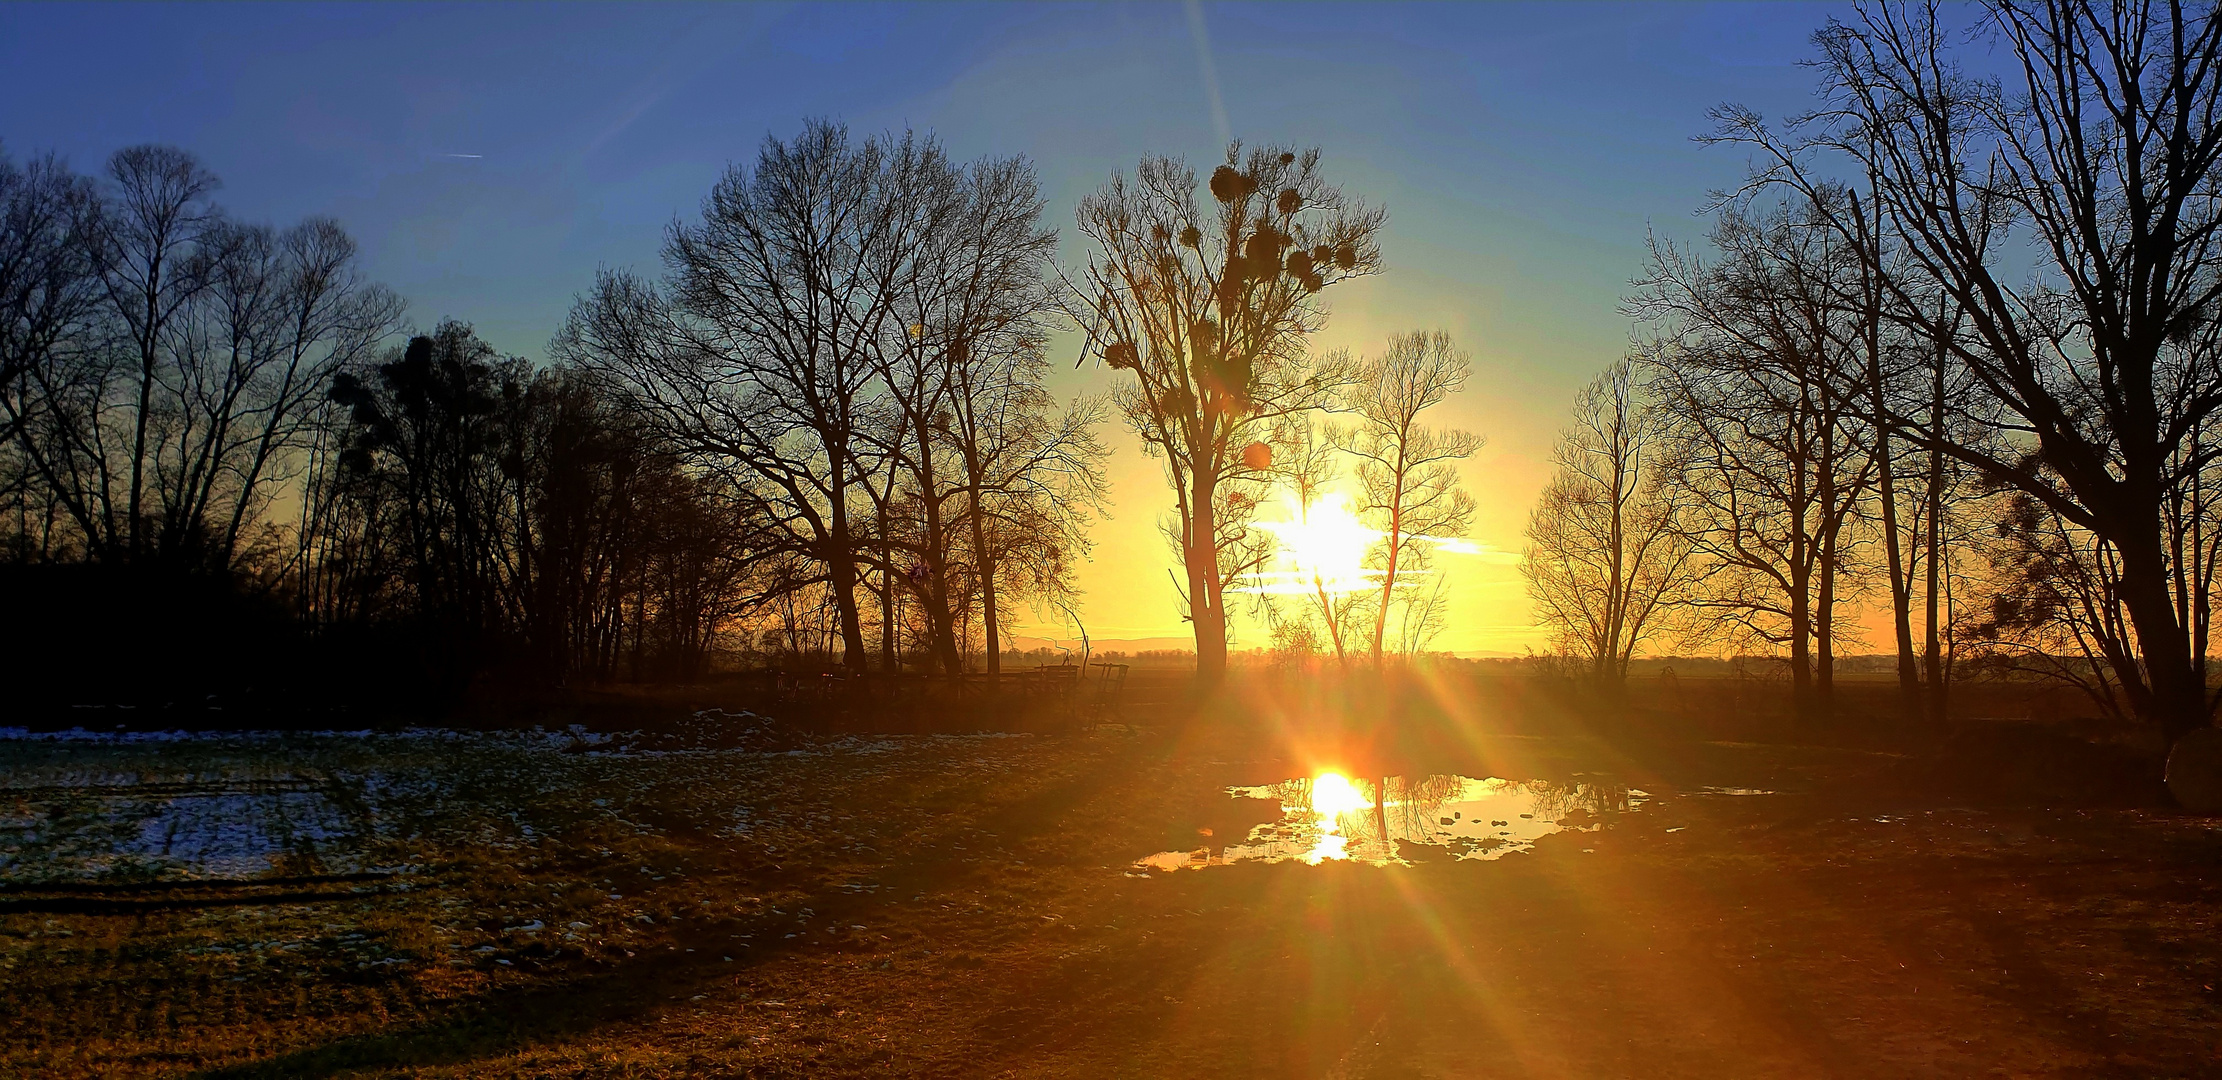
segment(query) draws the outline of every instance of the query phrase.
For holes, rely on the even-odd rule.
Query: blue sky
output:
[[[1695,145],[1711,106],[1735,100],[1777,117],[1811,107],[1808,36],[1843,5],[1665,3],[1392,5],[484,5],[0,5],[0,144],[16,156],[53,149],[89,172],[114,148],[154,140],[191,149],[226,181],[220,201],[244,218],[286,222],[312,213],[338,216],[363,245],[368,271],[406,296],[417,324],[465,318],[501,349],[535,358],[598,266],[653,267],[664,226],[695,209],[719,172],[812,115],[844,119],[858,130],[932,129],[958,158],[1025,153],[1041,168],[1052,222],[1068,235],[1077,199],[1148,152],[1213,162],[1225,137],[1322,147],[1329,177],[1390,210],[1386,275],[1339,289],[1322,346],[1366,351],[1395,329],[1445,327],[1475,354],[1472,386],[1440,419],[1490,439],[1468,474],[1484,506],[1474,540],[1513,553],[1571,391],[1624,350],[1630,328],[1617,309],[1650,230],[1694,240],[1708,192],[1740,178],[1742,155]],[[1083,582],[1091,631],[1101,638],[1181,634],[1156,525],[1166,501],[1154,465],[1118,436],[1113,509]],[[1453,650],[1516,650],[1533,640],[1516,570],[1507,559],[1454,559]],[[1091,366],[1059,376],[1070,392],[1107,387],[1111,374]]]

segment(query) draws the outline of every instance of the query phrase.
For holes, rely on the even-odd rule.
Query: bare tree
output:
[[[2136,640],[2136,662],[2115,671],[2138,712],[2172,739],[2211,721],[2199,612],[2209,600],[2186,589],[2185,552],[2171,552],[2164,523],[2190,436],[2222,409],[2222,366],[2211,346],[2222,289],[2222,66],[2222,9],[2140,0],[2104,5],[1994,1],[1982,22],[2013,60],[2006,80],[1971,76],[1956,61],[1938,8],[1873,4],[1818,34],[1829,107],[1778,136],[1747,113],[1731,111],[1729,135],[1765,149],[1773,167],[1760,178],[1806,182],[1822,154],[1847,155],[1867,170],[1891,233],[1917,274],[1885,281],[1905,312],[1925,311],[1917,291],[1932,282],[1966,329],[1924,328],[1975,381],[2006,423],[2003,437],[1973,442],[1922,433],[1924,417],[1892,414],[1892,430],[2011,485],[2113,548],[2120,565],[2119,602]]]
[[[36,387],[54,384],[90,343],[97,319],[101,291],[94,270],[86,231],[93,223],[98,200],[90,181],[75,175],[50,154],[20,165],[0,152],[0,459],[7,469],[0,482],[17,507],[16,537],[19,558],[35,547],[42,558],[54,555],[53,514],[58,509],[48,487],[51,465],[40,457],[38,445],[19,441],[43,397]],[[35,544],[30,513],[40,514]]]
[[[150,427],[155,417],[157,382],[174,323],[204,284],[194,258],[203,234],[220,219],[208,198],[218,186],[217,179],[188,154],[175,148],[149,145],[118,151],[109,162],[110,188],[93,249],[114,315],[120,319],[128,345],[136,402],[130,413],[130,448],[122,463],[127,491],[121,548],[134,556],[145,554],[147,531],[144,497],[147,480],[155,467],[149,460]]]
[[[150,536],[144,497],[157,466],[149,447],[161,434],[156,421],[170,411],[166,391],[180,324],[199,289],[199,237],[219,219],[206,198],[217,182],[188,155],[169,147],[141,146],[120,151],[109,160],[108,178],[78,232],[101,300],[92,321],[68,348],[25,370],[17,405],[18,443],[35,469],[45,497],[64,512],[88,555],[109,562],[146,555]]]
[[[1531,515],[1523,570],[1540,619],[1563,651],[1588,664],[1592,678],[1609,686],[1623,683],[1636,650],[1656,635],[1670,630],[1677,605],[1684,603],[1696,568],[1683,514],[1684,489],[1661,469],[1670,435],[1665,416],[1645,401],[1634,362],[1622,359],[1576,394],[1572,424],[1562,432],[1553,456],[1557,468]]]
[[[946,433],[956,450],[970,503],[966,515],[978,578],[986,663],[991,674],[1000,671],[1001,633],[1015,602],[1069,608],[1072,573],[1089,546],[1085,525],[1103,506],[1107,490],[1101,464],[1106,451],[1093,433],[1103,418],[1101,401],[1084,397],[1060,411],[1041,381],[1046,366],[1037,342],[1009,342],[1011,346],[956,368],[957,388]]]
[[[1100,463],[1107,452],[1094,435],[1104,410],[1099,399],[1082,397],[1061,410],[1045,385],[1048,314],[1056,308],[1043,265],[1055,235],[1037,226],[1042,203],[1033,167],[1019,158],[973,165],[967,183],[968,200],[960,229],[965,300],[944,323],[961,329],[950,369],[953,394],[947,422],[935,425],[949,439],[962,466],[972,553],[980,584],[981,621],[987,670],[1000,672],[1002,631],[1014,601],[1069,607],[1072,570],[1088,547],[1085,523],[1103,507],[1106,490]]]
[[[883,605],[902,589],[919,619],[926,649],[946,674],[963,668],[960,626],[979,586],[975,568],[967,564],[958,545],[964,507],[962,478],[950,458],[944,433],[955,388],[951,371],[968,360],[975,336],[993,331],[986,324],[1008,291],[1027,289],[1040,298],[1041,250],[1049,241],[1030,226],[1039,209],[1031,191],[1019,195],[1020,250],[988,275],[973,257],[983,234],[962,229],[972,221],[966,179],[957,168],[936,155],[911,175],[911,191],[921,221],[912,270],[897,281],[891,303],[895,317],[873,355],[884,392],[875,402],[880,414],[859,433],[884,464],[884,487],[872,493],[879,512]]]
[[[265,323],[245,322],[261,332],[237,346],[253,360],[235,416],[224,425],[235,441],[221,451],[236,492],[219,537],[220,551],[227,562],[237,555],[244,527],[270,504],[267,488],[299,478],[302,455],[323,429],[322,407],[335,374],[355,365],[390,337],[400,322],[404,302],[388,289],[365,279],[355,261],[358,249],[350,236],[331,218],[313,218],[275,236],[276,255],[268,264],[276,279],[261,286],[273,292]],[[242,308],[226,288],[227,313]]]
[[[946,672],[960,671],[970,638],[958,631],[978,608],[989,670],[999,670],[1004,606],[996,591],[1009,539],[1027,534],[1052,544],[1065,530],[1008,532],[996,518],[1040,518],[1037,527],[1058,516],[1032,513],[1018,505],[1067,478],[1081,481],[1065,490],[1077,498],[1054,506],[1082,514],[1097,501],[1091,406],[1062,426],[1050,417],[1055,402],[1042,386],[1050,297],[1045,270],[1055,234],[1041,228],[1039,184],[1030,162],[1015,158],[983,161],[920,179],[930,224],[896,302],[903,330],[882,343],[881,374],[891,415],[870,435],[902,480],[909,541],[901,545],[914,574],[887,567],[894,580],[910,582],[931,648]]]
[[[1639,358],[1655,372],[1662,404],[1676,419],[1676,479],[1692,497],[1684,518],[1702,576],[1693,606],[1723,631],[1786,649],[1801,712],[1832,698],[1835,642],[1841,628],[1839,605],[1857,579],[1850,572],[1857,520],[1871,484],[1874,461],[1843,388],[1856,385],[1858,331],[1833,324],[1859,315],[1836,302],[1845,275],[1856,274],[1851,248],[1828,231],[1806,228],[1787,206],[1755,218],[1733,208],[1718,218],[1713,238],[1723,260],[1714,267],[1669,246],[1654,242],[1650,269],[1630,309],[1650,320],[1661,336]]]
[[[66,182],[50,160],[34,172],[50,190],[43,216],[29,210],[9,229],[28,257],[45,250],[47,286],[20,276],[13,361],[4,397],[12,450],[43,505],[63,510],[88,555],[103,559],[148,558],[190,568],[233,570],[241,563],[249,532],[267,525],[262,514],[303,465],[326,411],[324,397],[332,376],[385,341],[399,319],[399,299],[359,277],[353,243],[335,223],[317,218],[285,232],[230,222],[206,202],[215,181],[181,150],[138,146],[115,155],[106,191]],[[75,255],[51,246],[65,226]],[[66,264],[77,277],[65,287],[54,275]]]
[[[606,372],[684,453],[746,474],[741,489],[762,500],[760,514],[786,532],[789,550],[821,565],[837,616],[845,666],[861,671],[867,658],[857,597],[863,530],[856,528],[856,505],[866,468],[860,434],[878,373],[877,350],[887,335],[900,329],[894,304],[924,227],[910,182],[939,151],[914,139],[852,143],[845,127],[813,121],[791,142],[768,138],[753,168],[731,169],[706,199],[699,224],[673,226],[665,247],[670,295],[626,274],[605,274],[593,295],[581,301],[555,346],[558,355]]]
[[[1050,297],[1045,265],[1055,235],[1041,228],[1038,183],[1031,165],[1019,158],[953,165],[930,138],[875,139],[853,146],[840,128],[817,123],[791,143],[768,143],[753,175],[734,171],[710,197],[701,227],[676,227],[667,246],[668,284],[664,291],[625,274],[605,274],[554,344],[555,355],[602,373],[694,467],[723,472],[735,497],[756,503],[751,518],[771,523],[786,587],[821,595],[837,614],[847,666],[865,665],[861,588],[876,591],[882,663],[896,665],[908,634],[945,673],[963,670],[977,624],[998,664],[1006,584],[1018,595],[1064,576],[1086,545],[1076,522],[1101,502],[1092,404],[1058,414],[1042,382]],[[804,624],[796,607],[787,639]]]
[[[1131,427],[1164,463],[1176,502],[1175,538],[1184,570],[1183,594],[1196,636],[1199,678],[1208,686],[1223,678],[1227,660],[1226,582],[1255,559],[1255,545],[1246,528],[1269,473],[1245,461],[1244,448],[1267,438],[1281,420],[1325,405],[1349,375],[1337,362],[1308,355],[1307,338],[1325,324],[1318,294],[1330,285],[1380,268],[1376,239],[1386,214],[1347,197],[1319,174],[1319,152],[1235,145],[1209,179],[1209,211],[1198,206],[1196,173],[1174,158],[1145,158],[1131,180],[1121,174],[1082,203],[1077,217],[1092,250],[1067,295],[1071,314],[1089,333],[1087,348],[1111,367],[1133,373],[1116,398]]]
[[[178,558],[199,554],[209,565],[229,567],[238,556],[244,531],[272,501],[275,487],[289,479],[315,428],[333,376],[369,356],[397,327],[402,304],[389,290],[365,282],[353,264],[355,244],[334,221],[316,218],[284,232],[220,221],[205,227],[191,273],[201,285],[176,322],[161,379],[158,438],[150,448],[160,518],[153,550]]]
[[[1262,583],[1259,594],[1278,640],[1304,651],[1322,631],[1338,662],[1347,661],[1357,623],[1373,593],[1352,586],[1358,583],[1331,580],[1326,567],[1299,565],[1292,581]],[[1278,449],[1273,469],[1295,500],[1298,528],[1310,529],[1314,510],[1320,508],[1339,475],[1347,432],[1318,424],[1311,415],[1290,417],[1270,441]],[[1272,599],[1277,588],[1292,585],[1301,591],[1300,614],[1291,619]]]
[[[1482,438],[1464,431],[1426,427],[1420,415],[1460,390],[1468,377],[1470,358],[1455,347],[1446,331],[1395,334],[1383,352],[1364,362],[1345,399],[1356,419],[1345,444],[1358,463],[1357,474],[1362,493],[1362,513],[1382,534],[1374,556],[1382,575],[1370,651],[1377,665],[1383,659],[1391,608],[1415,571],[1423,570],[1432,544],[1464,537],[1474,515],[1474,500],[1461,485],[1457,464],[1478,451]]]

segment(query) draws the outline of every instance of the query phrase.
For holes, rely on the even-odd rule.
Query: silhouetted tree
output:
[[[90,181],[76,176],[49,153],[21,165],[0,153],[0,465],[7,470],[0,480],[17,511],[14,527],[17,558],[56,555],[53,464],[41,456],[42,444],[21,438],[30,427],[52,422],[40,409],[53,398],[52,387],[67,384],[83,350],[92,346],[101,295],[92,260],[88,231],[93,226],[98,198]]]
[[[409,590],[416,615],[472,635],[498,628],[501,616],[503,501],[508,495],[500,475],[502,406],[530,373],[524,360],[502,357],[465,324],[448,321],[429,335],[412,338],[403,351],[366,376],[344,371],[330,390],[334,400],[349,410],[350,434],[342,466],[345,485],[380,489],[374,499],[394,508],[401,586]]]
[[[890,464],[904,541],[890,544],[909,564],[883,568],[892,581],[907,582],[931,653],[947,673],[961,670],[967,650],[961,629],[976,605],[982,610],[990,670],[999,665],[998,607],[994,586],[999,553],[990,546],[985,488],[1001,478],[989,476],[1016,447],[1005,444],[1037,429],[1052,401],[1040,387],[1049,300],[1045,272],[1054,234],[1039,227],[1041,202],[1033,169],[1024,159],[984,160],[962,170],[936,157],[920,163],[913,181],[926,227],[920,232],[911,270],[895,289],[896,330],[881,341],[877,356],[889,415],[863,435]],[[1020,470],[1020,477],[1038,474],[1046,459]]]
[[[1092,247],[1067,296],[1073,318],[1089,330],[1087,349],[1112,368],[1134,373],[1115,399],[1135,431],[1164,463],[1176,498],[1175,538],[1185,571],[1184,600],[1196,634],[1199,676],[1208,686],[1224,677],[1227,655],[1226,583],[1256,562],[1261,549],[1246,531],[1268,468],[1245,460],[1245,447],[1268,438],[1281,420],[1326,405],[1351,373],[1339,357],[1311,357],[1307,338],[1325,324],[1319,293],[1331,284],[1377,271],[1383,212],[1347,197],[1318,173],[1319,153],[1234,145],[1209,180],[1209,208],[1198,207],[1196,173],[1174,158],[1142,160],[1131,181],[1122,174],[1082,202],[1077,218]]]
[[[1461,430],[1424,427],[1420,415],[1462,389],[1468,375],[1470,358],[1455,348],[1447,332],[1396,334],[1382,353],[1365,361],[1346,395],[1347,407],[1356,417],[1347,439],[1347,451],[1357,459],[1363,516],[1382,534],[1372,559],[1382,575],[1371,648],[1374,662],[1382,662],[1390,613],[1408,576],[1425,569],[1433,543],[1463,538],[1474,515],[1474,499],[1461,485],[1457,466],[1481,447],[1481,437]]]
[[[947,355],[950,395],[947,415],[937,412],[932,425],[949,442],[961,470],[988,672],[1000,671],[1001,635],[1014,601],[1054,605],[1070,597],[1072,569],[1089,546],[1085,525],[1104,503],[1103,448],[1094,433],[1103,411],[1095,398],[1081,398],[1062,410],[1046,386],[1047,315],[1056,310],[1045,267],[1055,234],[1039,228],[1039,185],[1030,162],[1007,160],[975,164],[967,177],[964,213],[955,233],[957,259],[943,272],[965,284],[948,292],[942,333],[955,329]]]
[[[912,138],[854,144],[840,125],[815,121],[790,143],[769,138],[752,169],[732,168],[707,198],[699,224],[674,226],[666,245],[670,295],[626,275],[606,274],[594,295],[582,301],[558,343],[558,352],[605,371],[652,416],[660,434],[697,459],[715,459],[747,476],[739,485],[788,536],[788,548],[819,563],[840,621],[844,665],[860,670],[867,660],[858,597],[860,553],[869,544],[853,518],[867,466],[861,441],[884,340],[905,331],[896,306],[929,222],[923,188],[942,166],[938,146]]]
[[[16,251],[4,396],[9,449],[26,497],[66,520],[77,548],[103,562],[142,558],[188,570],[239,570],[265,511],[304,463],[323,417],[323,398],[332,374],[374,349],[393,329],[401,306],[390,293],[360,278],[353,243],[335,223],[317,218],[284,232],[232,222],[207,202],[216,180],[183,151],[152,146],[128,148],[112,158],[105,187],[73,179],[50,159],[21,172],[3,247]],[[53,550],[52,530],[42,527],[42,549]]]
[[[1857,274],[1849,247],[1824,230],[1808,229],[1785,207],[1755,218],[1733,208],[1718,218],[1713,238],[1723,260],[1712,267],[1672,247],[1654,243],[1650,269],[1631,308],[1651,321],[1661,337],[1639,355],[1654,374],[1663,406],[1676,422],[1675,479],[1692,496],[1682,520],[1700,572],[1692,605],[1721,631],[1787,649],[1799,709],[1828,705],[1833,693],[1834,645],[1843,620],[1839,606],[1855,580],[1849,571],[1860,515],[1875,463],[1847,401],[1846,384],[1856,388],[1858,331],[1833,324],[1858,317],[1836,301],[1845,274]]]
[[[1053,608],[1071,600],[1073,571],[1090,546],[1086,525],[1102,507],[1107,490],[1101,464],[1107,452],[1094,434],[1103,413],[1098,400],[1083,398],[1060,410],[1043,383],[1046,367],[1039,338],[1009,341],[996,350],[970,349],[967,362],[953,367],[955,389],[943,434],[949,440],[959,465],[968,502],[965,518],[980,587],[979,601],[987,669],[999,672],[1003,626],[1017,602]]]
[[[1068,562],[1086,547],[1069,523],[1092,506],[1100,487],[1088,404],[1059,416],[1041,382],[1049,296],[1043,278],[1052,235],[1039,227],[1040,199],[1032,167],[1020,158],[954,166],[931,138],[874,139],[855,146],[838,126],[813,123],[793,143],[768,142],[754,172],[732,171],[707,201],[701,226],[676,227],[667,246],[668,286],[663,290],[624,274],[605,274],[554,344],[556,355],[602,374],[659,437],[696,467],[717,472],[753,520],[768,523],[765,551],[783,556],[772,580],[813,597],[787,605],[782,633],[798,659],[805,611],[821,599],[837,612],[846,665],[862,668],[865,618],[859,590],[877,591],[883,662],[894,663],[906,626],[943,671],[961,670],[977,617],[996,660],[1005,583],[1020,596],[1047,579],[1031,571]]]
[[[2213,346],[2222,291],[2222,69],[2222,9],[2130,0],[2110,5],[1996,3],[1987,4],[1981,25],[2014,61],[2005,80],[1969,74],[1958,61],[1938,8],[1872,4],[1819,33],[1827,110],[1776,133],[1746,110],[1724,110],[1724,136],[1762,148],[1770,164],[1757,180],[1815,188],[1825,159],[1850,158],[1866,171],[1890,235],[1913,272],[1883,278],[1898,311],[1973,379],[2005,425],[1973,440],[1952,437],[1923,414],[1893,409],[1883,420],[1897,436],[1951,457],[2024,493],[2110,549],[2120,568],[2117,602],[2135,636],[2135,660],[2114,672],[2138,712],[2172,738],[2210,721],[2215,702],[2206,685],[2206,594],[2197,551],[2171,547],[2170,508],[2204,458],[2190,446],[2222,406],[2222,365]],[[1928,304],[1929,288],[1950,302]]]
[[[1592,678],[1611,687],[1623,683],[1636,649],[1661,633],[1671,631],[1676,608],[1687,601],[1694,567],[1683,512],[1684,488],[1662,468],[1671,434],[1666,417],[1647,401],[1633,361],[1622,359],[1577,393],[1571,425],[1562,432],[1552,457],[1557,468],[1530,516],[1523,568],[1539,619],[1562,651],[1586,663]]]
[[[545,680],[700,676],[722,632],[745,608],[764,599],[762,526],[716,477],[692,473],[597,378],[573,368],[540,369],[498,353],[463,324],[447,322],[374,369],[342,373],[331,393],[349,411],[343,454],[317,497],[325,504],[313,562],[324,570],[315,595],[343,620],[420,627],[439,645],[464,651],[466,664],[498,665]]]
[[[128,490],[122,533],[123,549],[134,555],[145,554],[147,523],[143,505],[146,482],[157,466],[149,460],[150,427],[155,417],[157,383],[172,325],[204,284],[208,259],[196,258],[204,232],[211,230],[221,218],[208,200],[219,182],[188,154],[171,147],[141,146],[118,151],[109,162],[110,189],[94,235],[93,254],[114,314],[122,321],[136,400],[130,411],[129,455],[121,462]],[[111,514],[104,514],[109,532],[117,531]]]

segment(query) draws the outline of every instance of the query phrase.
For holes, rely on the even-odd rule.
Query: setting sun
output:
[[[1248,575],[1244,591],[1274,595],[1325,593],[1339,595],[1378,588],[1379,574],[1365,566],[1366,556],[1382,533],[1365,525],[1349,507],[1343,493],[1331,492],[1314,499],[1307,508],[1293,494],[1283,498],[1283,520],[1259,522],[1259,526],[1274,534],[1280,545],[1271,570]]]

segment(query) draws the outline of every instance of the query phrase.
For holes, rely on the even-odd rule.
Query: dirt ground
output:
[[[1922,791],[1907,760],[1881,752],[1719,742],[1616,744],[1473,730],[1437,750],[1427,770],[1525,779],[1610,778],[1647,794],[1638,808],[1492,861],[1430,860],[1404,866],[1248,862],[1160,874],[1135,870],[1138,857],[1222,842],[1257,819],[1225,789],[1369,763],[1285,730],[1205,721],[1019,737],[849,737],[797,749],[661,751],[577,738],[0,739],[0,973],[0,1076],[740,1076],[1345,1077],[2222,1076],[2222,822],[2160,810],[1972,806]],[[188,838],[173,808],[118,824],[115,798],[218,789],[295,799],[299,834],[259,873],[186,880],[156,865]],[[103,842],[144,854],[138,863],[103,856]]]

